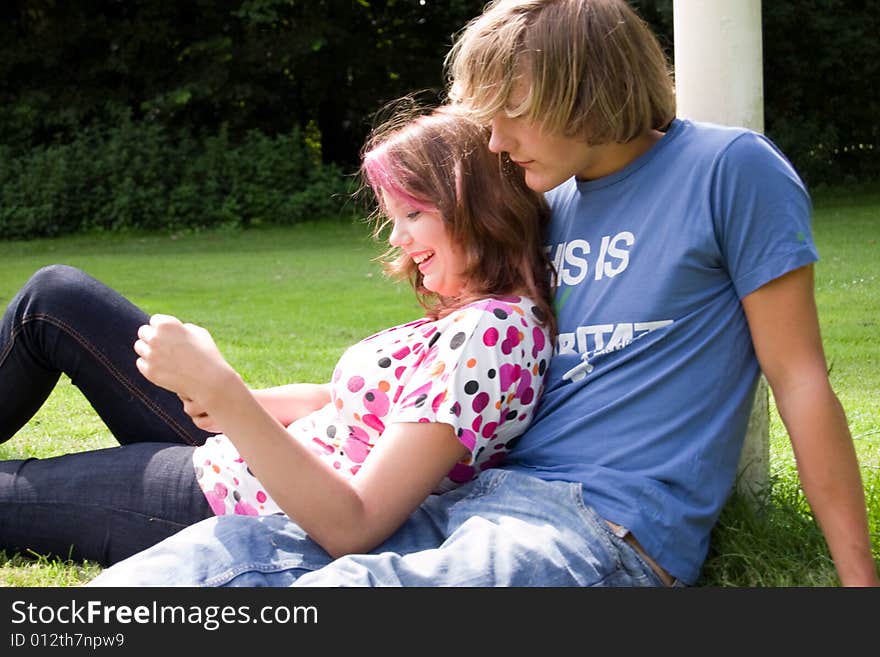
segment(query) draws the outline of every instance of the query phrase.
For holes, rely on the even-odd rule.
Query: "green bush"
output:
[[[272,137],[253,130],[234,142],[224,129],[208,136],[173,135],[165,127],[148,122],[133,122],[124,111],[113,124],[84,128],[73,140],[20,151],[0,146],[0,239],[25,239],[86,231],[116,231],[126,229],[173,230],[263,224],[289,224],[341,214],[350,196],[351,180],[335,166],[322,164],[320,156],[307,146],[299,130]]]

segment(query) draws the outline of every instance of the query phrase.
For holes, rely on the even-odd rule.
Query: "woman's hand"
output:
[[[202,405],[190,398],[180,395],[178,395],[183,403],[183,409],[186,414],[190,416],[194,425],[198,428],[210,433],[222,433],[221,429]]]
[[[175,317],[164,315],[153,315],[148,325],[141,326],[138,331],[138,339],[134,345],[134,350],[139,357],[136,362],[139,371],[152,383],[176,393],[182,398],[199,402],[198,414],[203,413],[206,400],[213,394],[213,386],[224,380],[231,370],[207,330],[192,324],[185,324]]]

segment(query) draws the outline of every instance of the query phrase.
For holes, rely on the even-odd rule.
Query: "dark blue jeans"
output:
[[[0,443],[12,437],[41,407],[63,373],[79,388],[121,446],[48,458],[0,462],[0,548],[10,551],[29,550],[109,565],[154,544],[186,526],[213,515],[196,481],[191,459],[194,446],[202,444],[209,435],[192,424],[177,396],[148,382],[137,370],[133,348],[138,327],[150,319],[145,313],[115,291],[75,268],[56,265],[40,269],[12,299],[0,323]]]

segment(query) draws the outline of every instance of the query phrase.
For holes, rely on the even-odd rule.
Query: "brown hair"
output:
[[[421,274],[412,259],[393,246],[384,256],[385,271],[398,279],[408,279],[430,317],[439,318],[477,297],[524,294],[536,302],[536,316],[554,331],[551,297],[554,283],[552,266],[542,245],[543,232],[549,221],[549,209],[542,195],[532,191],[525,184],[523,172],[505,158],[488,150],[488,129],[444,106],[429,113],[411,108],[397,114],[374,130],[364,146],[361,171],[362,177],[373,192],[379,206],[374,215],[376,236],[389,223],[383,214],[382,192],[403,199],[418,209],[430,209],[438,211],[454,244],[464,250],[469,293],[476,296],[465,298],[448,298],[437,295],[424,288]]]
[[[624,0],[495,0],[460,32],[445,62],[450,84],[450,100],[471,113],[477,121],[486,123],[499,112],[533,121],[552,134],[584,137],[589,144],[625,143],[652,129],[663,129],[675,116],[675,95],[669,63],[652,31]]]

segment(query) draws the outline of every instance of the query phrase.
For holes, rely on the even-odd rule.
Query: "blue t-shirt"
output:
[[[818,259],[810,228],[811,205],[808,194],[792,166],[767,138],[750,131],[676,119],[653,148],[619,172],[593,181],[569,180],[547,194],[554,214],[547,247],[560,277],[555,301],[560,330],[543,397],[534,422],[509,453],[507,466],[546,479],[582,482],[585,502],[603,517],[630,528],[648,553],[674,576],[690,584],[697,579],[708,548],[711,530],[732,488],[759,371],[741,299],[767,282]]]

